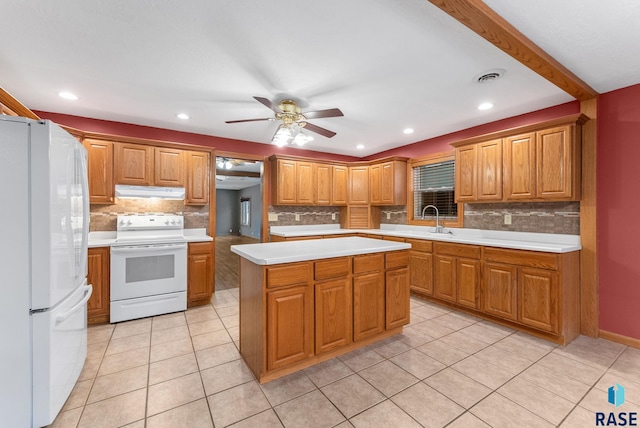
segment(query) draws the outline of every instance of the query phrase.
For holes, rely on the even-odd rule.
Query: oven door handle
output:
[[[187,248],[187,244],[178,244],[174,245],[147,246],[133,247],[111,247],[111,253],[133,253],[164,252],[174,250],[178,250]]]

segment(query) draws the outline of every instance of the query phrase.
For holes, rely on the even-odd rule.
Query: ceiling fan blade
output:
[[[318,126],[307,122],[303,129],[307,129],[308,130],[324,136],[328,138],[330,138],[336,135],[336,133],[334,132]]]
[[[273,120],[273,118],[260,118],[256,119],[250,119],[240,120],[226,121],[225,123],[229,124],[234,123],[250,122],[259,121],[264,121]]]
[[[306,112],[301,113],[308,119],[324,118],[333,117],[337,117],[344,116],[340,109],[336,108],[322,110]]]
[[[259,97],[254,96],[253,98],[267,107],[277,113],[282,113],[282,111],[278,105],[265,98]]]

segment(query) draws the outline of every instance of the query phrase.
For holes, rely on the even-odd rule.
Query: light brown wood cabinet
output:
[[[185,205],[205,205],[209,204],[210,185],[210,154],[206,152],[189,151],[185,151],[186,161],[187,166],[186,171]]]
[[[313,163],[313,184],[314,196],[313,201],[315,205],[329,206],[332,205],[332,198],[333,188],[332,184],[333,180],[333,169],[331,165],[325,164]]]
[[[272,204],[279,205],[331,205],[332,185],[332,176],[333,172],[329,165],[319,164],[307,161],[302,161],[278,158],[272,155],[271,160],[274,172]]]
[[[370,176],[369,182],[370,184],[370,203],[373,205],[406,205],[406,197],[407,165],[406,161],[395,160],[372,164],[369,168]]]
[[[115,162],[114,166],[115,184],[131,185],[150,186],[153,182],[153,159],[154,147],[152,146],[116,142],[114,147],[115,153]]]
[[[196,242],[188,244],[187,288],[187,307],[197,306],[209,303],[214,289],[214,275],[213,271],[214,263],[214,246],[213,242]]]
[[[185,177],[185,163],[183,150],[174,149],[163,147],[154,147],[154,175],[153,184],[157,186],[172,187],[184,187]]]
[[[336,206],[341,205],[347,205],[348,201],[348,167],[340,165],[332,165],[332,189],[331,204]]]
[[[264,266],[255,264],[244,258],[240,257],[240,348],[242,356],[260,382],[268,381],[399,333],[409,321],[409,286],[408,251],[388,252]]]
[[[92,285],[92,294],[87,303],[87,320],[88,324],[100,324],[109,322],[110,314],[110,247],[88,248],[88,268],[87,283]]]
[[[537,201],[560,201],[580,199],[581,168],[581,125],[586,118],[582,116],[571,117],[533,126],[529,126],[514,130],[495,133],[484,141],[479,137],[455,143],[456,163],[456,180],[455,184],[456,202]]]
[[[505,319],[513,321],[517,320],[517,269],[513,266],[502,264],[486,262],[484,265],[484,280],[483,284],[484,296],[484,311],[489,314]]]
[[[112,204],[114,200],[113,163],[113,142],[104,140],[90,139],[85,139],[81,142],[87,151],[88,157],[88,174],[89,196],[91,204]]]
[[[434,266],[432,250],[433,245],[431,241],[412,239],[407,239],[406,242],[411,244],[411,249],[409,253],[410,290],[420,294],[429,296],[433,295],[433,266]]]
[[[359,166],[349,166],[349,171],[348,202],[351,205],[365,205],[369,203],[369,165],[361,165]]]
[[[434,242],[434,297],[438,298],[474,309],[480,309],[480,278],[481,266],[480,259],[481,249],[477,246],[438,242]]]
[[[377,229],[380,225],[380,207],[373,206],[366,204],[368,205],[349,205],[340,209],[340,220],[341,228],[346,229]]]

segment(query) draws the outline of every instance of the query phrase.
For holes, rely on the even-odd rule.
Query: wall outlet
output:
[[[268,221],[273,222],[278,221],[278,214],[276,213],[268,213]]]
[[[331,219],[334,220],[336,220],[336,213],[332,213],[331,215]]]
[[[512,215],[510,214],[505,214],[504,217],[504,224],[507,225],[511,225],[512,223]]]
[[[391,216],[391,213],[390,212],[386,212],[386,219],[389,220],[390,220]]]
[[[295,221],[300,221],[300,214],[297,214],[296,212],[295,217]]]

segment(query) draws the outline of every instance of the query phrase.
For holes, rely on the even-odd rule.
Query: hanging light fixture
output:
[[[216,163],[217,168],[220,169],[232,169],[233,165],[231,161],[229,159],[225,158],[218,157]]]
[[[289,124],[285,123],[281,124],[278,128],[272,139],[272,143],[279,147],[285,146],[289,144],[294,144],[298,146],[301,146],[313,140],[313,137],[303,132],[303,128],[306,123],[304,122],[294,122]]]

